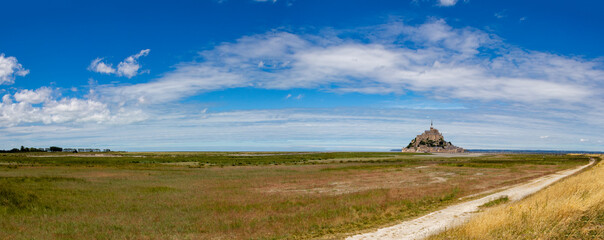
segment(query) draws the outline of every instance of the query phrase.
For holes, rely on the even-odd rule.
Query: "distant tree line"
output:
[[[60,147],[52,146],[47,149],[42,148],[26,147],[22,146],[19,148],[14,148],[10,150],[0,150],[0,153],[10,153],[29,152],[48,152],[46,151],[55,152],[62,152],[63,148]]]
[[[32,152],[66,152],[70,153],[89,152],[108,152],[112,151],[109,149],[87,148],[65,148],[54,146],[53,146],[46,148],[41,148],[27,147],[21,146],[21,148],[14,148],[10,150],[0,150],[0,153],[11,153]]]

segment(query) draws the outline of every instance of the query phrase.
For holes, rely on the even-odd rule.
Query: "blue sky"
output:
[[[604,150],[604,58],[603,3],[595,1],[489,1],[440,0],[388,1],[222,0],[161,2],[157,1],[24,1],[0,2],[3,13],[3,28],[0,40],[0,149],[27,146],[97,147],[131,151],[216,150],[250,150],[383,151],[404,146],[428,126],[431,118],[449,141],[466,148],[573,150]]]

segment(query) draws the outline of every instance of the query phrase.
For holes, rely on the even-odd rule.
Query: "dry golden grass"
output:
[[[563,180],[524,200],[514,203],[497,206],[482,213],[471,219],[467,224],[454,228],[432,237],[429,239],[604,239],[604,160],[595,166],[579,174]],[[597,159],[603,156],[592,156]]]

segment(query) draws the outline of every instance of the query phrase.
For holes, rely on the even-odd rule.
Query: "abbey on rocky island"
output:
[[[410,152],[433,153],[461,153],[465,152],[465,149],[455,146],[449,142],[445,141],[443,136],[438,130],[434,128],[432,122],[430,128],[430,129],[419,135],[414,139],[410,142],[408,146],[402,149],[402,152]]]

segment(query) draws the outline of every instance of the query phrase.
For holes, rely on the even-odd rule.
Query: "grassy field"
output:
[[[341,237],[360,230],[380,227],[434,210],[455,202],[461,197],[524,181],[567,168],[588,163],[588,157],[565,155],[493,155],[447,158],[397,153],[259,153],[190,152],[186,153],[33,154],[5,154],[0,156],[0,239],[207,239],[281,239]]]
[[[449,230],[431,238],[432,239],[604,239],[604,162],[600,162],[595,166],[577,175],[567,178],[536,194],[516,203],[500,204],[471,219],[467,224]]]
[[[0,161],[21,164],[68,165],[111,166],[122,166],[134,164],[181,163],[196,163],[200,166],[233,166],[264,165],[299,164],[317,163],[317,161],[336,159],[340,160],[353,159],[358,159],[370,161],[376,159],[375,161],[391,161],[404,156],[418,155],[411,153],[371,152],[340,152],[326,153],[304,152],[240,152],[236,153],[218,152],[153,152],[137,153],[114,152],[110,153],[80,153],[76,154],[66,153],[10,153],[0,154]]]

